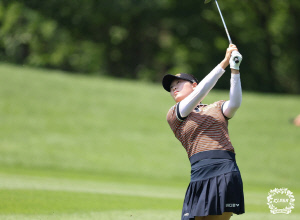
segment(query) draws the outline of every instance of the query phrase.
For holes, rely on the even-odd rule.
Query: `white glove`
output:
[[[230,68],[233,69],[239,70],[239,67],[242,60],[242,55],[237,51],[232,51],[230,61]]]

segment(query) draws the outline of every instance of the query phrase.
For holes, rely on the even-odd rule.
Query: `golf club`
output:
[[[223,17],[219,6],[217,0],[215,0],[216,5],[218,9],[219,13],[223,23],[227,36],[230,44],[232,44],[232,41],[230,36],[226,25]],[[240,60],[236,57],[235,56],[234,60],[237,64],[239,61]],[[210,0],[204,0],[205,5],[206,4],[212,1]]]

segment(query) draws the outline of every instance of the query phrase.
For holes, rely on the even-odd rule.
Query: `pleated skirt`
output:
[[[183,205],[182,216],[181,220],[193,220],[197,216],[220,215],[224,212],[232,212],[235,214],[243,214],[245,211],[244,201],[243,184],[240,172],[235,160],[236,159],[212,158],[210,159],[204,159],[194,162],[193,161],[191,172],[191,181],[187,189]]]

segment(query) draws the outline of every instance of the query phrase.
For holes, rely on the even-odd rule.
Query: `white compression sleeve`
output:
[[[214,86],[218,80],[223,74],[225,72],[220,65],[218,65],[200,82],[192,93],[183,100],[180,103],[179,108],[179,112],[181,117],[187,117],[193,110],[205,97]]]
[[[231,78],[230,83],[231,84],[230,89],[230,100],[225,102],[222,109],[224,115],[228,118],[232,118],[241,104],[242,100],[242,91],[240,78],[240,74],[231,74]]]

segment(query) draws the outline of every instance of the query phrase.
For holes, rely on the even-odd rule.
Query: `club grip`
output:
[[[234,57],[234,61],[235,63],[239,63],[239,61],[238,57]]]

